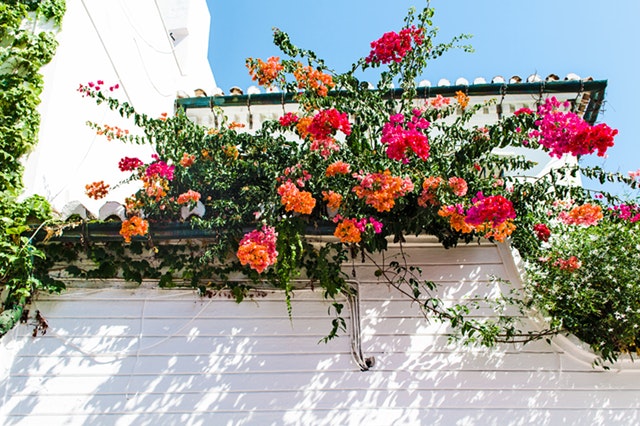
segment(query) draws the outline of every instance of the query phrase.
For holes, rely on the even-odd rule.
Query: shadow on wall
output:
[[[593,370],[543,342],[520,345],[502,345],[492,349],[465,347],[449,342],[447,326],[425,320],[416,307],[363,273],[360,288],[364,356],[375,356],[376,363],[370,371],[361,372],[351,357],[349,336],[342,336],[324,344],[318,342],[329,330],[328,306],[319,291],[297,290],[293,302],[293,320],[289,321],[282,293],[265,293],[240,305],[220,294],[210,299],[200,299],[190,291],[147,289],[73,289],[61,296],[42,296],[34,308],[44,313],[51,325],[46,335],[33,339],[29,326],[21,325],[14,342],[21,347],[2,386],[4,425],[38,424],[235,425],[291,424],[320,425],[458,424],[463,425],[588,424],[640,424],[639,385],[633,376]],[[450,265],[430,272],[441,281],[441,295],[446,303],[496,291],[495,285],[486,280],[486,267]],[[489,317],[493,313],[482,308],[475,315]],[[501,269],[494,264],[489,270]]]

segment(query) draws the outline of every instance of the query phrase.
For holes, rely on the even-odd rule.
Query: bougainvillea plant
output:
[[[604,155],[618,132],[603,124],[591,125],[554,97],[540,97],[537,110],[523,109],[482,127],[471,124],[471,119],[482,107],[460,90],[454,97],[417,98],[415,81],[428,62],[467,37],[463,35],[446,44],[435,44],[436,29],[431,24],[433,10],[426,8],[418,14],[410,11],[403,27],[372,42],[369,55],[356,61],[347,73],[334,72],[312,52],[294,47],[286,34],[276,29],[273,39],[286,58],[247,59],[248,72],[259,84],[295,94],[300,109],[265,123],[251,135],[223,119],[216,128],[205,128],[190,122],[179,109],[174,116],[149,117],[111,97],[114,86],[82,84],[78,91],[134,120],[144,131],[142,136],[109,127],[107,135],[127,141],[153,144],[157,155],[146,160],[124,156],[118,165],[126,181],[138,180],[142,187],[126,201],[128,219],[121,224],[123,239],[143,241],[153,223],[180,220],[180,209],[203,203],[205,216],[191,219],[192,226],[209,230],[216,238],[204,246],[197,262],[228,284],[231,271],[243,272],[253,282],[269,282],[290,292],[293,280],[301,274],[323,287],[328,298],[351,290],[341,264],[351,257],[369,258],[373,252],[385,250],[389,241],[402,242],[405,235],[431,234],[446,247],[481,239],[512,242],[524,256],[532,276],[518,302],[549,317],[550,328],[535,334],[522,334],[511,321],[483,322],[468,317],[464,306],[445,307],[434,295],[436,283],[418,280],[398,263],[380,266],[379,276],[418,302],[427,315],[450,322],[464,337],[489,345],[499,341],[527,341],[566,329],[579,335],[609,359],[636,346],[637,331],[625,326],[624,339],[612,341],[605,326],[597,336],[580,329],[611,315],[634,319],[639,309],[636,298],[625,307],[604,304],[587,311],[568,304],[567,287],[587,298],[593,293],[583,289],[590,281],[591,258],[585,257],[588,241],[606,241],[608,235],[632,233],[639,207],[627,204],[608,209],[612,196],[596,198],[569,178],[581,171],[591,177],[607,178],[601,170],[583,168],[572,162],[534,180],[521,177],[536,164],[521,156],[496,155],[495,149],[510,146],[545,150],[550,156],[566,158],[589,154]],[[336,239],[311,245],[305,237],[310,227],[326,226]],[[371,90],[355,76],[374,67],[381,70],[378,88]],[[637,262],[638,245],[632,244],[636,258],[618,256],[606,278],[611,281],[624,262]],[[102,195],[109,189],[105,182],[87,184],[88,196]],[[400,95],[390,98],[388,88],[391,81],[399,82]],[[635,186],[633,177],[614,176]],[[640,322],[631,319],[629,327],[637,327]]]

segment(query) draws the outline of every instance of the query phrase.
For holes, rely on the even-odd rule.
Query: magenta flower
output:
[[[166,164],[166,162],[159,160],[155,162],[150,164],[147,168],[145,174],[147,177],[156,176],[164,178],[170,181],[173,179],[175,166]],[[154,158],[158,158],[156,155]]]
[[[388,64],[392,62],[400,62],[409,51],[413,48],[412,44],[416,46],[421,45],[424,41],[424,29],[411,26],[400,31],[400,33],[393,32],[387,32],[379,39],[371,43],[371,51],[365,60],[366,63],[377,63]]]
[[[383,126],[382,133],[381,142],[387,145],[386,153],[389,158],[400,161],[406,164],[409,160],[407,153],[411,151],[422,160],[428,160],[430,147],[428,141],[427,135],[422,132],[431,124],[428,121],[420,117],[420,110],[414,110],[411,119],[405,122],[405,117],[401,114],[395,114],[390,117],[389,121]]]
[[[489,222],[493,227],[497,227],[501,224],[509,219],[514,219],[516,214],[512,204],[508,199],[500,195],[496,195],[485,197],[480,191],[472,201],[473,205],[466,211],[465,222],[471,225],[478,226]]]
[[[118,165],[119,169],[123,172],[132,171],[143,165],[143,163],[140,159],[133,157],[135,158],[129,157],[124,157],[119,161]]]

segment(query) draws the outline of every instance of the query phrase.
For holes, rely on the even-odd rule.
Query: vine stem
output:
[[[373,263],[380,273],[380,277],[384,278],[387,284],[394,288],[414,302],[420,305],[422,314],[428,322],[430,319],[428,314],[432,313],[440,320],[446,320],[452,323],[456,323],[461,320],[466,325],[464,327],[472,330],[485,337],[486,332],[485,328],[473,321],[465,321],[462,317],[458,318],[454,314],[430,305],[421,301],[419,297],[402,288],[402,284],[407,282],[404,276],[397,278],[400,274],[394,273],[395,276],[390,276],[389,269],[385,265],[381,265],[368,253],[363,251],[366,258]],[[499,333],[489,341],[482,341],[481,343],[488,345],[495,343],[500,343],[523,344],[559,334],[559,330],[548,329],[544,329],[539,331],[526,333],[519,332],[513,333],[505,332]],[[402,247],[402,243],[400,243],[400,250],[402,258],[402,268],[405,276],[409,272],[407,267],[408,263]]]

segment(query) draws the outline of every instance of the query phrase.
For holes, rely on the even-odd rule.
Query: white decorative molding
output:
[[[106,220],[109,218],[114,216],[117,217],[122,221],[126,220],[126,210],[125,206],[118,202],[113,201],[109,201],[104,204],[99,210],[98,218],[101,220]]]
[[[79,216],[82,219],[86,220],[96,218],[80,201],[75,200],[67,203],[63,208],[60,213],[62,220],[66,220],[75,215]]]
[[[206,211],[206,209],[202,202],[198,201],[194,207],[190,208],[187,206],[183,206],[181,209],[181,216],[183,220],[187,220],[189,217],[194,216],[203,217]]]

